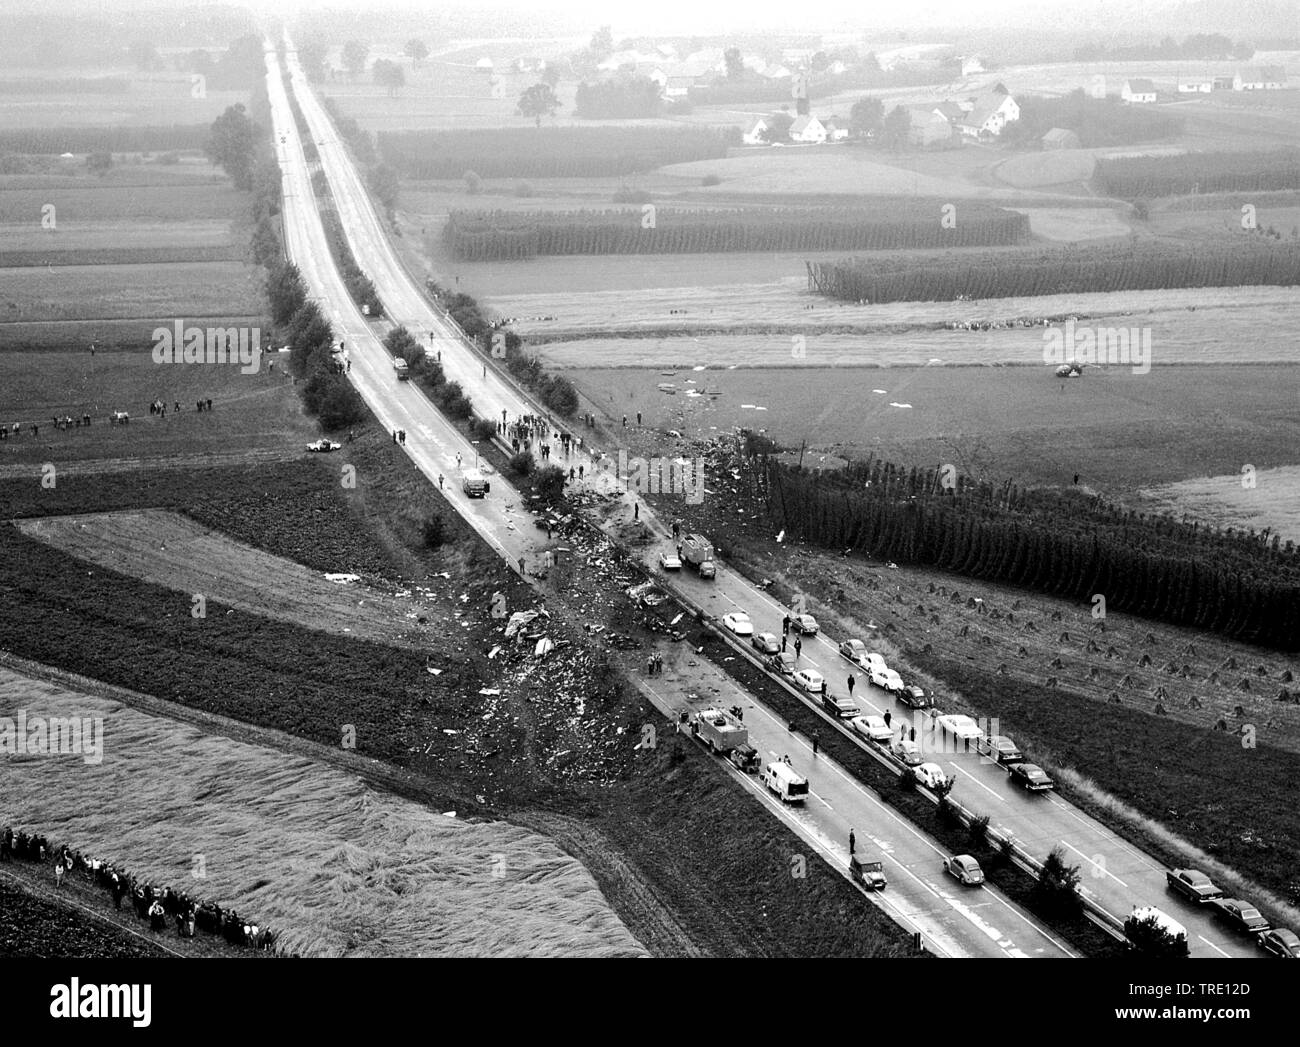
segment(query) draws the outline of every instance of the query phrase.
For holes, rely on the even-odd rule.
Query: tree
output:
[[[523,450],[513,455],[509,460],[509,467],[516,473],[522,476],[527,476],[533,471],[535,464],[535,459],[531,451]]]
[[[724,57],[726,76],[730,79],[739,79],[743,77],[746,71],[744,66],[742,53],[738,47],[733,46],[724,51]]]
[[[536,127],[540,127],[542,116],[552,116],[561,105],[551,86],[545,83],[536,83],[528,88],[521,94],[516,112],[521,116],[534,119]]]
[[[103,177],[113,165],[113,158],[111,153],[104,151],[90,153],[87,158],[87,166],[90,171],[98,176]]]
[[[355,40],[349,40],[343,47],[342,56],[345,66],[354,78],[358,77],[364,72],[369,52],[368,45]]]
[[[548,86],[554,89],[558,84],[561,76],[559,66],[554,62],[547,62],[541,74],[541,81]]]
[[[793,123],[793,118],[789,113],[780,112],[769,115],[765,119],[766,126],[760,133],[760,137],[768,143],[788,141],[789,130]]]
[[[863,97],[854,103],[850,111],[850,130],[856,136],[878,136],[882,133],[883,127],[884,109],[879,99],[868,97]]]
[[[324,41],[317,37],[307,37],[298,44],[298,58],[305,74],[310,81],[317,82],[324,78],[328,48]]]
[[[471,195],[476,195],[481,191],[482,185],[482,178],[475,172],[470,170],[465,172],[464,177],[467,192]]]
[[[613,53],[614,45],[611,27],[607,25],[599,28],[593,35],[589,48],[592,53],[599,58],[607,57]]]
[[[442,516],[436,513],[432,513],[422,522],[422,537],[425,547],[432,549],[441,546],[445,539],[445,528]]]
[[[1059,915],[1068,916],[1076,914],[1081,907],[1079,892],[1080,876],[1079,867],[1066,864],[1062,848],[1056,847],[1049,854],[1044,862],[1037,886],[1037,892],[1048,911]]]
[[[256,126],[248,118],[243,104],[236,103],[215,120],[204,148],[209,159],[223,168],[237,190],[250,191],[253,187],[254,158],[258,134]]]
[[[429,49],[425,43],[419,38],[413,38],[405,44],[404,53],[411,58],[417,66],[429,55]]]
[[[405,77],[403,69],[395,62],[384,59],[377,59],[372,66],[372,73],[375,82],[387,88],[388,97],[395,97],[400,89],[405,85]]]
[[[548,465],[536,472],[534,479],[534,484],[536,492],[546,504],[553,504],[564,496],[564,484],[567,478],[566,472],[557,465]]]
[[[396,207],[400,185],[400,181],[397,171],[387,164],[379,164],[371,169],[369,177],[370,187],[387,211],[391,211]]]
[[[899,150],[906,144],[910,130],[911,124],[909,113],[903,106],[899,105],[890,111],[884,120],[881,137],[884,144],[890,149]]]
[[[1176,937],[1162,926],[1157,914],[1153,913],[1139,918],[1136,911],[1126,919],[1124,926],[1125,935],[1137,951],[1145,956],[1161,958],[1187,958],[1189,954],[1188,942],[1185,934]]]

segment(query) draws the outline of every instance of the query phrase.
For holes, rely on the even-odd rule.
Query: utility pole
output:
[[[806,451],[806,438],[801,441],[801,449],[799,463],[799,468],[802,469],[802,465],[805,451]]]

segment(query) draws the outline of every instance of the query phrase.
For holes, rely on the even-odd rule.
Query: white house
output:
[[[779,64],[773,64],[765,66],[760,72],[760,75],[768,79],[777,79],[788,78],[792,76],[790,69],[783,65]]]
[[[985,72],[985,68],[981,58],[978,56],[969,56],[960,58],[961,64],[961,76],[966,77]]]
[[[1213,88],[1213,78],[1186,78],[1178,80],[1177,89],[1178,94],[1212,93]]]
[[[806,144],[822,144],[826,142],[828,134],[826,128],[816,117],[809,115],[796,117],[790,128],[789,133],[790,141]]]
[[[1233,85],[1233,90],[1277,90],[1284,89],[1286,85],[1286,72],[1282,67],[1270,66],[1245,68],[1235,75]]]
[[[1157,101],[1157,92],[1154,84],[1150,79],[1136,78],[1125,81],[1121,91],[1121,98],[1124,102],[1132,104],[1149,104]]]
[[[999,136],[1006,124],[1019,120],[1020,108],[1011,95],[994,90],[976,100],[972,109],[963,116],[956,126],[961,133],[968,137],[977,138],[983,135]]]
[[[475,62],[475,67],[477,70],[490,72],[495,68],[492,61],[489,57],[485,56]]]
[[[759,118],[751,128],[746,132],[742,134],[742,140],[745,145],[759,145],[768,144],[764,136],[769,129],[769,125],[765,119]]]
[[[639,66],[636,71],[637,75],[642,76],[651,80],[659,87],[661,91],[665,90],[668,84],[669,77],[662,67],[658,66]]]
[[[674,75],[667,77],[662,89],[666,98],[674,99],[687,98],[691,87],[696,86],[698,78],[690,75]]]
[[[951,123],[959,122],[972,107],[968,106],[964,107],[959,103],[948,99],[930,108],[932,112],[942,117]]]
[[[850,129],[847,121],[837,116],[832,116],[823,122],[829,140],[833,142],[847,140],[850,136]]]
[[[832,75],[841,75],[847,72],[849,68],[848,64],[842,60],[837,59],[832,61],[827,68],[827,72]]]

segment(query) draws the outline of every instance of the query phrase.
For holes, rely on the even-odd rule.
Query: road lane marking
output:
[[[1115,880],[1126,889],[1129,889],[1129,885],[1109,871],[1104,860],[1104,856],[1100,856],[1103,860],[1099,862],[1084,853],[1064,839],[1059,842],[1076,853],[1087,862],[1095,869],[1100,869],[1103,875]]]

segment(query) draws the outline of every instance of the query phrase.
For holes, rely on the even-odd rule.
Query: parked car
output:
[[[1209,903],[1226,923],[1240,930],[1252,933],[1259,933],[1271,929],[1267,919],[1260,914],[1259,910],[1244,900],[1229,898],[1216,898]]]
[[[960,714],[950,714],[937,717],[937,722],[942,731],[950,735],[958,742],[962,743],[963,747],[969,747],[972,743],[977,744],[984,735],[978,725],[971,717]]]
[[[328,453],[340,449],[341,444],[322,438],[306,445],[308,452]]]
[[[1266,932],[1258,940],[1261,947],[1266,951],[1280,958],[1300,958],[1300,937],[1294,932],[1285,928],[1276,928]]]
[[[873,655],[866,647],[863,641],[859,639],[849,639],[841,642],[838,647],[840,655],[861,668],[868,669],[873,659],[878,659],[879,655]]]
[[[860,709],[854,700],[846,695],[834,695],[824,688],[821,694],[821,703],[824,709],[841,719],[850,719],[860,714]]]
[[[812,694],[821,694],[827,689],[824,677],[818,671],[811,669],[800,669],[793,673],[794,683],[803,690]]]
[[[754,630],[752,622],[746,612],[736,611],[724,615],[723,620],[724,626],[736,636],[752,636]]]
[[[785,676],[793,676],[796,665],[796,659],[792,652],[784,651],[778,651],[766,659],[766,664],[769,670]]]
[[[754,633],[751,639],[752,646],[761,653],[765,655],[771,655],[779,653],[781,649],[780,641],[771,632]]]
[[[915,685],[905,685],[897,695],[898,700],[904,705],[912,708],[921,709],[927,707],[929,701],[923,688]]]
[[[915,741],[900,737],[893,742],[890,747],[890,752],[906,766],[915,767],[923,763],[924,759],[919,746]]]
[[[1035,764],[1022,762],[1010,765],[1010,777],[1012,781],[1030,791],[1049,791],[1055,788],[1055,783],[1042,768]]]
[[[659,562],[662,569],[666,571],[680,571],[682,566],[681,560],[674,551],[664,551],[659,554]]]
[[[813,635],[817,634],[819,628],[816,619],[810,614],[806,614],[794,615],[791,620],[792,628],[798,633],[804,635]]]
[[[948,781],[940,765],[930,762],[918,764],[914,769],[915,777],[920,784],[932,789],[940,787]]]
[[[945,859],[943,867],[945,872],[955,877],[962,884],[966,886],[978,886],[984,883],[984,875],[977,861],[971,855],[956,855]]]
[[[883,871],[882,861],[872,860],[862,855],[855,854],[850,856],[850,871],[852,878],[868,890],[883,890],[887,885],[887,880]]]
[[[855,715],[850,722],[850,727],[860,736],[876,743],[888,742],[893,736],[893,732],[880,715]]]
[[[997,763],[1008,764],[1023,761],[1023,754],[1010,737],[1003,735],[996,735],[989,737],[982,735],[976,741],[977,751],[991,758]]]
[[[871,683],[891,693],[901,692],[904,686],[902,679],[895,671],[880,663],[873,665],[869,670],[869,678]]]
[[[1223,891],[1211,882],[1209,876],[1200,871],[1193,869],[1174,869],[1166,872],[1167,885],[1173,890],[1195,904],[1201,904],[1223,896]]]

